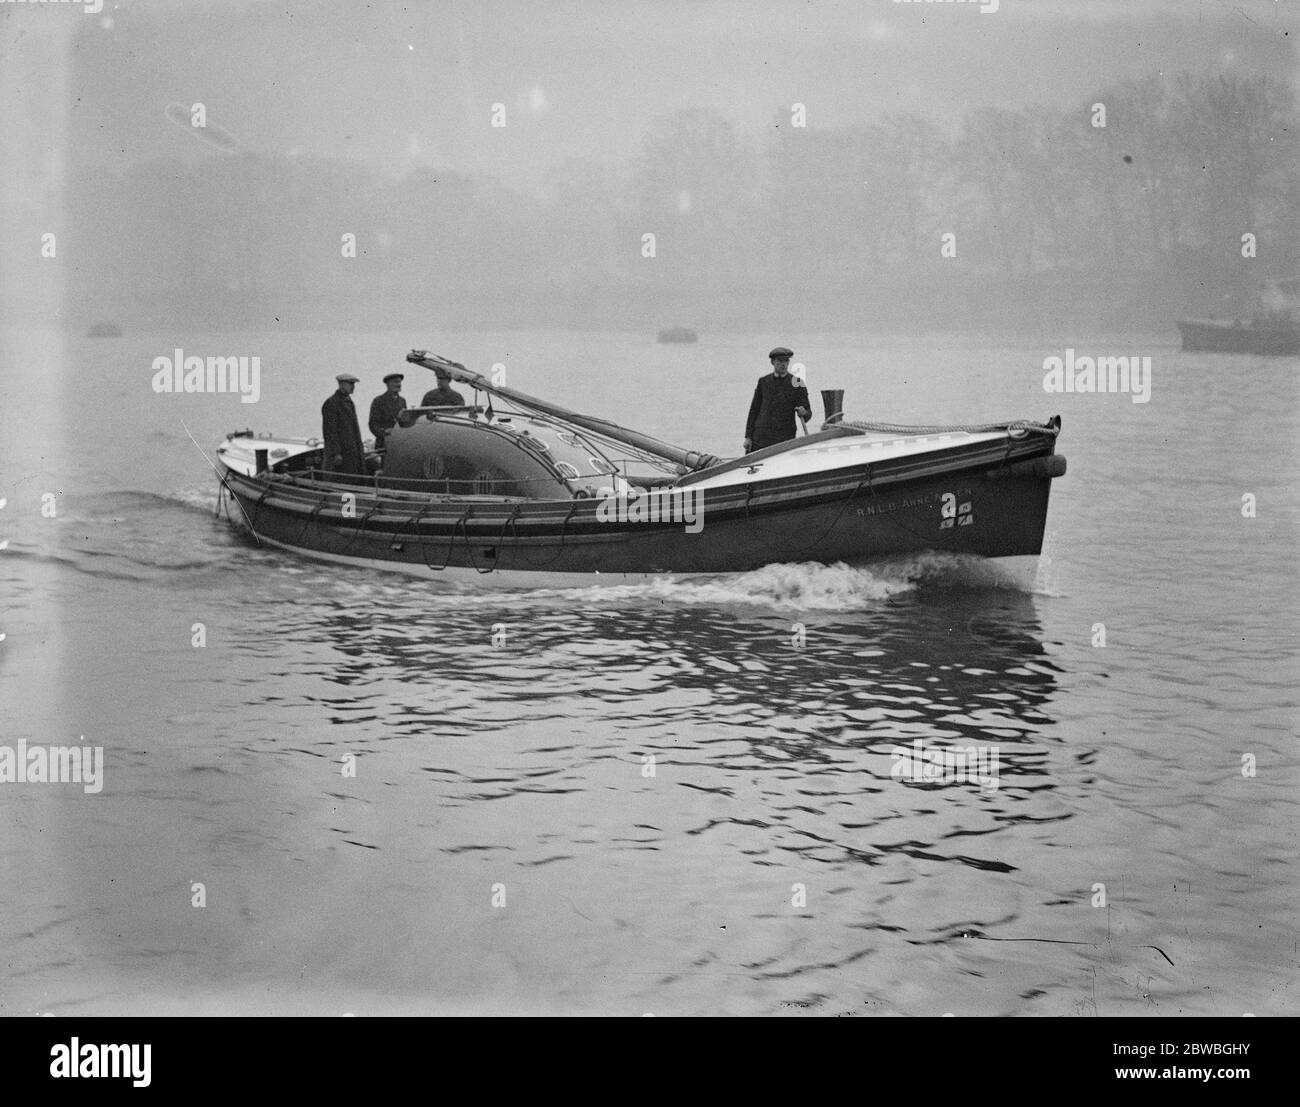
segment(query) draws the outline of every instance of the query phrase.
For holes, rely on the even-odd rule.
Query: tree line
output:
[[[1030,324],[1165,325],[1175,311],[1243,312],[1259,278],[1295,272],[1300,245],[1300,167],[1294,88],[1264,77],[1187,76],[1119,82],[1067,110],[971,108],[953,126],[904,110],[855,128],[818,128],[783,107],[760,133],[744,133],[714,110],[688,110],[654,122],[634,159],[591,158],[559,164],[540,191],[430,165],[388,178],[355,163],[306,157],[214,154],[201,164],[149,159],[116,174],[75,163],[67,201],[79,249],[90,256],[68,291],[90,313],[160,322],[182,319],[235,328],[269,324],[385,326],[436,319],[445,325],[651,327],[677,323],[738,330],[764,320],[830,329],[883,325],[911,328]],[[113,288],[92,283],[90,273],[117,273]]]

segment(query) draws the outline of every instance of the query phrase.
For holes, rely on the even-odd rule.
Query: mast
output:
[[[468,369],[462,365],[426,351],[412,350],[406,357],[407,362],[433,370],[443,370],[456,381],[512,401],[520,405],[564,420],[610,439],[683,466],[689,471],[707,468],[719,461],[715,456],[677,447],[597,417],[580,414],[560,406],[490,382],[480,374]]]

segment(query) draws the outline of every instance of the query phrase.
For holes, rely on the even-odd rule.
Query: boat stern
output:
[[[255,436],[251,430],[232,432],[216,449],[217,460],[225,469],[251,478],[267,471],[296,471],[319,467],[323,460],[323,445],[319,439],[281,438],[265,435]]]

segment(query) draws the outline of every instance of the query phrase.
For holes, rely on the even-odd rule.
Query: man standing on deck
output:
[[[449,372],[441,367],[434,370],[438,381],[438,387],[425,393],[420,405],[424,407],[437,406],[448,406],[461,407],[465,406],[465,400],[460,393],[449,387],[451,376]]]
[[[789,362],[794,353],[786,347],[777,347],[770,351],[769,358],[773,367],[773,373],[760,378],[756,387],[747,419],[744,442],[744,452],[748,453],[794,438],[796,434],[795,415],[806,422],[812,415],[806,386],[789,374]]]
[[[355,409],[351,395],[359,378],[350,374],[337,374],[338,389],[322,404],[322,437],[324,441],[324,470],[339,473],[363,475],[365,471],[363,446]]]
[[[405,399],[400,395],[401,386],[405,375],[394,371],[382,378],[388,389],[372,401],[369,414],[368,426],[375,439],[375,450],[384,450],[388,432],[396,425],[398,416],[406,407]]]

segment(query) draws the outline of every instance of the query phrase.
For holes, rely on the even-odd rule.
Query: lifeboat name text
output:
[[[947,510],[949,499],[958,497],[971,495],[971,488],[963,488],[954,493],[942,493],[938,492],[906,497],[895,500],[873,502],[855,510],[857,516],[870,516],[891,513],[897,510],[925,506],[941,502],[944,508],[943,514],[946,518],[953,513]]]

